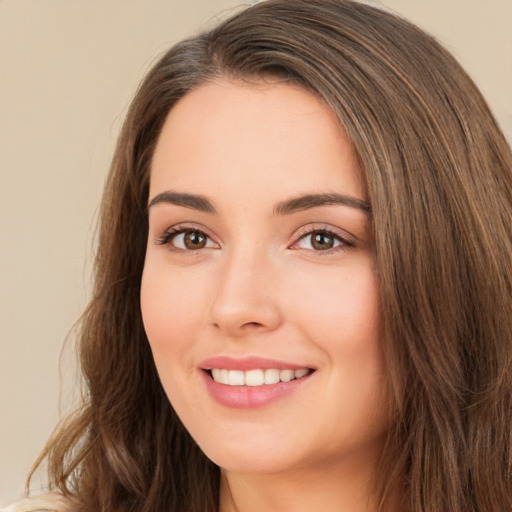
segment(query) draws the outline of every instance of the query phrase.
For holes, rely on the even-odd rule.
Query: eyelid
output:
[[[188,232],[195,232],[203,234],[217,246],[216,248],[220,248],[220,243],[216,241],[215,237],[205,227],[195,224],[181,223],[169,227],[162,231],[161,234],[156,237],[155,242],[156,245],[168,246],[169,250],[173,250],[179,252],[189,252],[191,253],[205,249],[212,249],[212,247],[206,247],[194,250],[195,249],[181,249],[172,245],[172,240],[181,234]]]
[[[211,234],[210,230],[201,225],[193,223],[181,223],[166,228],[156,237],[155,242],[156,245],[168,246],[169,250],[173,250],[177,252],[183,252],[192,253],[200,251],[204,249],[221,248],[221,244],[217,241],[215,236]],[[303,249],[318,254],[328,254],[356,246],[357,240],[353,235],[346,231],[331,225],[317,223],[303,226],[297,230],[293,236],[293,241],[288,247],[294,250],[299,250],[298,243],[307,236],[317,233],[325,233],[332,236],[341,242],[341,244],[330,249],[321,250],[307,249]],[[172,246],[171,241],[180,234],[187,232],[196,232],[204,234],[217,247],[205,247],[197,249],[183,249]]]
[[[316,251],[312,249],[309,251],[318,253],[320,255],[347,249],[356,246],[356,238],[348,232],[332,226],[324,224],[310,224],[300,228],[294,235],[294,242],[289,247],[292,249],[301,249],[296,245],[304,238],[315,233],[328,233],[343,243],[341,245],[322,251],[318,250]]]

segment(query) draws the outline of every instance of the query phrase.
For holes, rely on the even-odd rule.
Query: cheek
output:
[[[199,359],[197,339],[204,324],[207,299],[204,288],[194,284],[203,283],[208,279],[201,279],[196,275],[191,278],[191,272],[171,271],[166,263],[159,265],[150,260],[145,267],[141,285],[141,309],[144,326],[162,386],[172,406],[188,429],[193,432],[201,431],[201,425],[204,421],[205,414],[199,405],[202,404],[201,387],[197,386],[197,363]]]
[[[296,281],[296,286],[290,289],[289,300],[297,318],[303,318],[302,327],[308,330],[317,343],[325,344],[327,352],[349,350],[355,353],[360,351],[362,355],[368,350],[373,350],[380,345],[379,312],[379,303],[377,285],[370,261],[363,261],[363,263],[323,274],[310,275]]]
[[[188,269],[172,268],[167,261],[165,255],[157,254],[149,254],[144,268],[141,285],[141,307],[144,324],[151,345],[157,345],[163,342],[165,345],[183,342],[182,337],[191,331],[191,328],[197,324],[199,316],[203,314],[205,301],[205,288],[206,276],[202,273]]]
[[[191,337],[198,319],[193,317],[197,312],[197,295],[187,293],[188,288],[185,283],[179,283],[179,273],[174,273],[172,277],[163,269],[149,263],[144,270],[141,286],[141,309],[144,326],[162,386],[169,400],[176,411],[185,410],[187,402],[194,399],[195,389],[184,384],[189,378],[194,370],[190,348],[193,344]]]
[[[315,279],[303,280],[299,290],[297,286],[290,294],[291,310],[305,338],[311,340],[326,356],[330,367],[329,386],[335,394],[341,389],[345,391],[345,399],[353,401],[353,408],[361,408],[362,413],[377,402],[386,402],[387,377],[381,343],[380,312],[377,284],[370,263],[353,268],[348,272],[333,272],[329,279],[319,279],[318,274]]]
[[[166,380],[172,377],[177,370],[186,371],[193,365],[190,360],[191,352],[186,348],[191,346],[191,338],[197,327],[201,313],[199,305],[201,301],[200,290],[186,282],[181,282],[178,272],[173,273],[172,277],[166,272],[154,265],[147,265],[144,270],[141,286],[141,309],[144,326],[162,382],[166,388]]]

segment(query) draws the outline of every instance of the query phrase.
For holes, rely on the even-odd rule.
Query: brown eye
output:
[[[182,251],[192,251],[213,248],[220,248],[207,234],[199,230],[193,229],[183,229],[181,230],[172,230],[164,234],[158,242],[161,245],[168,245],[170,249],[176,249]]]
[[[329,254],[331,250],[336,250],[351,246],[352,244],[345,240],[339,235],[333,232],[326,230],[314,230],[304,235],[294,244],[295,248],[305,249],[310,251],[321,252]]]
[[[184,237],[183,242],[185,247],[192,250],[201,249],[205,247],[207,242],[207,238],[205,234],[195,231],[191,231],[184,233]]]
[[[333,248],[335,243],[335,240],[333,236],[327,233],[323,232],[316,232],[311,235],[311,243],[312,247],[316,250],[327,250]]]

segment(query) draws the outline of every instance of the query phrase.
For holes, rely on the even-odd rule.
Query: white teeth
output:
[[[243,386],[245,383],[245,371],[231,370],[228,373],[228,384],[232,386]]]
[[[290,370],[286,369],[288,370],[282,370],[280,373],[280,380],[284,382],[288,382],[294,378],[294,370]]]
[[[245,374],[245,384],[248,386],[259,386],[263,385],[265,381],[264,372],[264,371],[259,369],[255,369],[255,370],[246,371]]]
[[[308,374],[309,372],[309,370],[305,368],[302,369],[296,370],[295,369],[294,375],[296,379],[300,378]]]
[[[280,380],[279,376],[280,374],[279,370],[275,369],[267,369],[265,372],[265,384],[275,384],[279,382]]]
[[[258,386],[275,384],[279,382],[288,382],[294,379],[298,379],[309,374],[310,370],[306,368],[295,370],[287,369],[283,370],[273,369],[257,369],[245,371],[237,370],[231,370],[214,368],[210,370],[214,381],[223,384],[233,386],[249,386],[253,387]]]
[[[229,385],[229,371],[225,369],[212,369],[211,371],[214,381],[224,384]]]
[[[221,373],[223,370],[214,368],[216,369],[214,369],[211,370],[212,376],[214,380],[214,381],[223,383],[224,379],[221,377]]]

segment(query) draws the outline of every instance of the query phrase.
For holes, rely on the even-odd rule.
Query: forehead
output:
[[[344,131],[332,113],[321,100],[309,92],[289,84],[267,83],[250,84],[225,80],[219,80],[202,86],[183,97],[169,113],[159,138],[152,163],[150,187],[150,197],[168,188],[222,195],[228,190],[237,194],[240,198],[264,192],[268,196],[286,191],[288,195],[335,190],[364,198],[364,190],[353,149]]]

